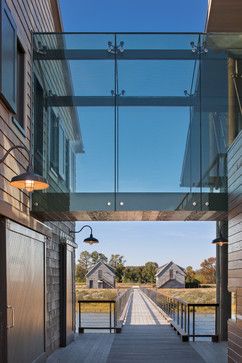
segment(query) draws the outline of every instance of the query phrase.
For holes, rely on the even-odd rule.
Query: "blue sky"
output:
[[[147,110],[136,115],[136,110],[120,110],[121,128],[120,155],[120,191],[126,191],[167,191],[178,191],[188,123],[188,113],[186,109],[171,109],[157,112],[153,107],[147,116]],[[92,224],[96,235],[100,240],[100,245],[93,247],[85,246],[81,242],[88,232],[83,231],[77,238],[79,246],[77,256],[84,247],[91,251],[97,249],[109,256],[113,253],[119,253],[125,256],[128,264],[141,264],[148,260],[153,260],[161,264],[172,259],[184,266],[191,265],[198,267],[201,260],[216,253],[210,243],[215,234],[215,223],[209,222],[96,222]],[[200,32],[204,30],[207,6],[207,0],[124,0],[120,1],[110,0],[60,0],[64,27],[65,32]],[[113,142],[110,136],[113,132],[113,110],[108,108],[90,109],[78,109],[86,154],[79,157],[77,176],[78,181],[77,191],[113,191]],[[160,63],[148,69],[141,64],[136,64],[133,70],[129,63],[127,70],[125,63],[119,65],[120,79],[120,90],[124,88],[129,95],[142,95],[145,89],[146,95],[182,95],[184,89],[189,89],[192,65],[180,63],[179,74],[173,74],[177,67],[169,70],[167,66],[159,70]],[[74,76],[74,88],[77,95],[108,95],[113,88],[113,73],[112,62],[95,65],[94,63],[79,64],[74,62],[70,65]],[[176,148],[170,143],[172,138],[164,137],[159,139],[157,135],[164,135],[163,123],[156,124],[157,119],[167,119],[165,130],[167,135],[174,135],[175,127],[178,135],[172,139],[176,144]],[[138,123],[143,137],[148,130],[153,130],[153,134],[142,140],[134,140]],[[100,132],[103,133],[102,145],[98,143]],[[179,119],[179,129],[172,121]],[[171,40],[162,38],[168,47]],[[132,36],[125,41],[132,45]],[[166,153],[167,157],[161,159],[160,156]],[[147,121],[153,122],[152,129]],[[88,45],[89,39],[82,39]],[[180,150],[175,154],[170,150]],[[78,228],[84,223],[76,223]],[[82,184],[82,175],[86,176]],[[74,37],[74,43],[79,37]],[[146,177],[152,173],[152,178]],[[161,81],[157,78],[160,73]],[[97,175],[100,176],[97,184]]]

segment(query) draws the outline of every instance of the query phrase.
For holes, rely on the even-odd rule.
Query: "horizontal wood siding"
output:
[[[242,133],[240,133],[231,147],[228,152],[228,181],[229,203],[229,243],[228,250],[229,254],[228,259],[228,278],[229,290],[236,293],[236,302],[237,320],[230,320],[228,326],[229,348],[229,362],[242,362],[242,319],[241,321],[242,313],[242,236],[242,166],[241,162],[242,158]]]
[[[19,129],[12,121],[13,116],[4,102],[0,98],[0,159],[11,146],[19,144],[24,145],[30,148],[31,138],[32,115],[31,104],[32,62],[31,58],[32,50],[32,32],[50,32],[61,31],[61,22],[59,18],[57,0],[6,0],[17,27],[17,35],[25,53],[25,67],[24,82],[25,86],[24,103],[24,132]],[[46,352],[50,353],[59,346],[60,337],[60,239],[63,233],[69,236],[69,230],[74,228],[73,223],[67,222],[50,222],[45,224],[53,229],[46,243],[46,288],[47,308],[46,315],[47,319],[46,324]],[[7,217],[34,228],[38,226],[38,222],[31,216],[30,209],[30,197],[28,193],[9,186],[9,182],[14,175],[25,171],[28,164],[28,157],[24,151],[20,150],[15,150],[7,158],[3,164],[0,164],[0,213]],[[61,85],[55,87],[63,87],[64,83]],[[74,286],[73,280],[71,285]]]

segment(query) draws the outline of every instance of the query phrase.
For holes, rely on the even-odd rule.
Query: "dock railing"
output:
[[[140,288],[161,310],[161,312],[170,323],[173,328],[182,337],[182,341],[197,340],[204,340],[209,337],[214,342],[218,342],[218,310],[219,304],[215,303],[191,303],[177,298],[173,298],[163,294],[154,289]]]
[[[130,296],[132,292],[132,289],[128,289],[123,292],[117,295],[116,299],[108,300],[78,300],[78,332],[83,334],[85,330],[105,330],[111,333],[113,332],[120,333],[122,328],[123,322],[125,318],[127,312],[129,301]]]

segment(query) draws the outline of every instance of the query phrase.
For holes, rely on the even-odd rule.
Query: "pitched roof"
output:
[[[86,275],[87,278],[91,273],[93,273],[94,272],[96,268],[97,268],[103,264],[104,265],[114,274],[116,274],[116,270],[111,266],[109,264],[102,260],[99,260],[95,265],[90,268]]]
[[[172,261],[170,261],[170,262],[159,267],[155,276],[158,276],[162,274],[160,273],[164,273],[168,268],[169,270],[169,266],[170,268],[172,264],[176,265],[185,275],[185,269],[182,267],[178,265]]]

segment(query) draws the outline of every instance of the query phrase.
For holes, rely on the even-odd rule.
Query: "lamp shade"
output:
[[[94,238],[92,234],[92,233],[89,235],[91,236],[83,240],[85,241],[82,241],[91,245],[97,243],[99,243],[98,239]]]
[[[50,186],[49,185],[46,180],[46,179],[39,175],[34,173],[30,170],[26,170],[28,171],[24,173],[16,176],[11,179],[10,184],[10,185],[19,189],[24,189],[29,192],[33,192],[35,190],[41,190],[46,189]]]
[[[228,244],[228,239],[224,238],[221,236],[216,238],[212,241],[212,245],[213,244],[217,245],[222,246],[226,244]]]

